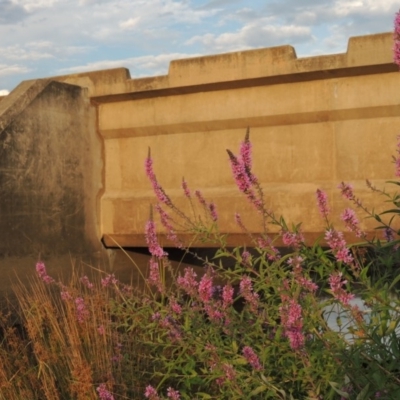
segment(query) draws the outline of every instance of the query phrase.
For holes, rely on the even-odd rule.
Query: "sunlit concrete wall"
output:
[[[350,204],[341,199],[337,186],[342,180],[353,184],[356,193],[370,209],[381,204],[383,199],[366,188],[365,179],[370,179],[375,186],[390,188],[385,182],[393,178],[394,170],[391,157],[396,148],[396,136],[400,129],[400,75],[392,61],[392,38],[391,33],[350,38],[347,53],[298,59],[292,46],[286,46],[173,61],[166,76],[132,80],[124,69],[58,78],[66,82],[88,86],[92,102],[97,106],[97,129],[104,142],[104,190],[100,202],[100,230],[105,243],[110,246],[145,246],[143,229],[149,214],[149,204],[154,202],[154,196],[144,172],[144,161],[150,146],[157,177],[174,202],[188,211],[180,186],[183,175],[192,189],[200,189],[206,198],[216,203],[220,218],[219,225],[221,232],[231,233],[231,244],[240,243],[244,238],[234,219],[234,213],[239,212],[251,232],[258,232],[261,228],[259,217],[235,187],[228,161],[227,148],[236,152],[248,126],[251,130],[251,140],[254,146],[254,172],[262,183],[267,207],[284,216],[289,224],[302,222],[302,231],[310,241],[323,232],[324,226],[316,205],[315,192],[319,187],[328,193],[333,212],[332,220],[337,229],[344,229],[339,214]],[[372,231],[374,225],[365,221],[362,228]],[[270,225],[271,233],[278,229]]]
[[[253,146],[253,169],[262,184],[267,207],[278,216],[283,214],[289,224],[302,222],[303,233],[310,242],[325,230],[316,205],[315,192],[319,187],[328,193],[332,210],[332,221],[339,230],[344,228],[339,216],[344,207],[351,206],[341,198],[337,186],[342,180],[353,184],[356,193],[370,209],[382,204],[382,198],[370,192],[364,183],[367,177],[376,186],[390,188],[385,182],[395,177],[391,156],[396,152],[396,137],[400,129],[400,75],[392,60],[392,34],[380,34],[349,39],[347,53],[298,59],[292,46],[286,46],[174,61],[170,65],[168,75],[148,78],[131,79],[128,70],[123,68],[49,78],[42,89],[47,93],[53,88],[65,93],[68,101],[49,108],[39,95],[28,101],[23,96],[24,84],[1,101],[0,133],[5,132],[16,119],[25,124],[21,112],[29,108],[29,118],[36,114],[37,129],[53,129],[53,136],[37,133],[38,140],[50,141],[48,147],[59,149],[47,160],[49,171],[58,167],[57,158],[80,159],[72,170],[80,172],[74,176],[69,204],[76,210],[61,227],[81,230],[75,241],[62,230],[55,231],[52,239],[56,241],[67,237],[60,252],[66,255],[66,247],[71,245],[72,253],[80,252],[79,243],[89,243],[94,255],[99,249],[101,239],[107,247],[145,247],[144,227],[155,199],[144,170],[144,161],[150,147],[158,180],[177,205],[190,213],[180,185],[184,176],[192,190],[199,189],[208,200],[216,202],[220,232],[231,234],[230,244],[242,244],[246,237],[235,223],[234,214],[238,211],[249,230],[255,233],[261,230],[260,218],[236,188],[229,165],[226,148],[236,153],[248,126]],[[40,214],[43,221],[48,221],[46,215],[56,218],[64,210],[59,203],[50,201],[46,211]],[[29,245],[28,239],[23,239],[31,254],[43,252],[39,244]],[[27,163],[18,173],[23,183],[29,167]],[[35,161],[38,156],[32,143],[29,157]],[[42,230],[33,240],[38,244],[45,236]],[[20,113],[11,112],[18,96]],[[16,224],[22,217],[16,213],[9,223]],[[58,182],[60,189],[66,191],[66,184],[61,177]],[[372,233],[371,220],[362,227]],[[160,239],[165,246],[171,243],[162,234]],[[14,129],[14,138],[26,133]],[[276,226],[270,225],[270,232],[277,232]],[[72,93],[79,93],[74,104]],[[65,145],[57,147],[61,137]],[[61,86],[47,86],[54,81]],[[63,173],[72,167],[64,166]],[[356,241],[350,234],[347,239]],[[198,246],[209,244],[191,243]]]

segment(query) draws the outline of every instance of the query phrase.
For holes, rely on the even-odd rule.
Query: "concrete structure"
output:
[[[35,259],[39,256],[57,260],[79,255],[93,263],[108,265],[108,256],[101,246],[130,248],[145,246],[144,228],[154,196],[144,172],[144,161],[150,146],[157,177],[169,195],[181,207],[189,211],[180,186],[183,175],[192,189],[201,189],[204,196],[217,204],[220,231],[231,234],[231,244],[239,244],[246,240],[232,217],[239,211],[251,232],[260,231],[259,218],[236,188],[231,174],[226,148],[236,151],[245,134],[246,127],[250,127],[254,153],[254,171],[262,183],[267,204],[278,215],[283,214],[289,223],[303,222],[302,230],[310,242],[323,232],[324,224],[319,215],[315,200],[315,190],[320,187],[327,192],[334,210],[333,223],[340,229],[344,228],[338,216],[346,205],[336,187],[341,181],[352,182],[357,193],[371,207],[382,204],[382,198],[372,194],[365,186],[366,177],[379,187],[394,177],[391,156],[395,151],[400,124],[400,75],[392,60],[392,33],[350,38],[347,53],[298,59],[292,46],[285,46],[175,61],[171,62],[168,75],[130,80],[128,69],[118,69],[85,73],[25,82],[0,101],[1,207],[0,273],[25,257]],[[373,225],[364,225],[371,232]],[[161,236],[165,246],[170,243]]]

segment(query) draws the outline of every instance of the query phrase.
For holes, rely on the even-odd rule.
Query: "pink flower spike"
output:
[[[217,213],[215,204],[212,201],[208,206],[210,213],[212,221],[216,222],[218,219],[218,215]]]
[[[149,384],[146,388],[144,395],[147,399],[152,400],[160,400],[160,398],[157,393],[156,389],[150,385]]]
[[[223,301],[222,308],[225,309],[232,305],[233,304],[233,300],[234,290],[232,286],[228,284],[223,287],[222,300]]]
[[[395,13],[394,28],[394,32],[393,37],[394,41],[393,54],[393,59],[394,63],[400,66],[400,12]]]
[[[100,400],[114,400],[114,396],[108,391],[105,384],[103,383],[99,385],[96,390],[98,392]]]
[[[213,292],[213,287],[212,283],[213,283],[212,277],[207,274],[205,274],[201,279],[198,288],[199,296],[201,300],[205,303],[207,303],[211,300]]]
[[[331,274],[328,280],[334,298],[346,306],[349,305],[350,300],[351,300],[355,297],[354,294],[349,294],[341,287],[347,283],[347,280],[343,280],[342,277],[342,273]]]
[[[171,399],[172,400],[180,400],[180,395],[179,391],[174,390],[173,388],[169,387],[167,390],[167,397]]]
[[[245,346],[242,351],[243,355],[247,361],[254,369],[258,371],[262,370],[262,366],[261,365],[258,357],[254,351],[250,346]]]
[[[77,297],[75,300],[76,312],[76,316],[79,323],[83,323],[84,322],[88,319],[90,314],[89,313],[88,309],[87,309],[83,298],[81,297]]]
[[[252,145],[249,138],[249,130],[248,128],[245,137],[245,139],[241,144],[239,152],[240,156],[241,159],[245,167],[248,172],[251,171],[252,165]]]
[[[148,156],[145,161],[145,168],[146,174],[148,177],[152,185],[155,194],[157,198],[160,202],[170,206],[172,205],[172,203],[162,187],[161,187],[156,178],[156,176],[153,170],[153,162],[151,158],[150,152],[149,148]]]
[[[184,277],[180,276],[177,278],[177,282],[178,286],[182,288],[185,292],[191,296],[195,295],[197,291],[198,282],[196,280],[197,275],[194,271],[193,268],[187,267],[184,271]]]
[[[93,283],[91,283],[89,279],[86,275],[80,278],[80,282],[89,289],[93,289],[94,286]]]
[[[164,291],[159,269],[159,265],[157,259],[153,257],[152,256],[149,262],[150,266],[150,271],[148,280],[149,284],[155,286],[160,292],[161,294]]]
[[[149,220],[146,224],[146,241],[148,245],[149,250],[152,255],[158,258],[161,258],[168,255],[162,248],[159,244],[156,235],[155,223],[151,220]]]
[[[257,293],[253,292],[253,287],[251,279],[247,276],[246,275],[242,277],[242,278],[239,285],[240,289],[240,293],[246,301],[249,306],[251,311],[256,314],[258,308],[259,302],[259,296]]]
[[[347,228],[354,233],[357,237],[361,237],[366,235],[362,232],[359,226],[359,222],[353,209],[348,208],[344,210],[345,211],[341,214],[341,218],[345,223]]]
[[[343,237],[343,233],[332,229],[325,231],[325,239],[329,246],[332,250],[335,257],[337,261],[346,263],[347,264],[352,264],[354,260],[351,254]]]
[[[343,182],[341,182],[341,183],[338,187],[341,191],[342,196],[347,199],[350,200],[354,200],[355,198],[354,194],[353,193],[353,187],[351,184],[347,184]]]
[[[400,177],[400,135],[398,135],[397,138],[397,155],[398,156],[394,157],[395,169],[395,175],[396,177]],[[400,61],[400,36],[399,38],[399,63]],[[398,15],[400,15],[399,12]]]
[[[317,189],[316,194],[318,207],[322,217],[326,219],[329,213],[328,200],[327,194],[323,191],[319,189]]]
[[[185,196],[190,199],[191,198],[191,194],[189,189],[187,183],[183,177],[182,180],[182,186]]]
[[[37,262],[36,267],[36,271],[38,276],[44,283],[49,284],[54,282],[54,279],[50,277],[47,273],[45,265],[43,262]]]

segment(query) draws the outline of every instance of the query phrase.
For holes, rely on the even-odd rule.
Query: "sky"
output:
[[[0,0],[0,95],[6,94],[24,80],[95,70],[119,67],[129,68],[132,78],[167,74],[169,62],[174,59],[291,44],[299,57],[346,52],[348,37],[392,31],[394,15],[399,9],[400,1],[390,0],[154,0]]]

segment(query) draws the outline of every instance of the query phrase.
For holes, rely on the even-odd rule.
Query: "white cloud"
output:
[[[20,65],[10,65],[0,64],[0,76],[12,75],[19,74],[24,74],[30,71],[30,69],[24,66]]]
[[[200,56],[200,54],[168,53],[170,54],[164,54],[153,56],[145,56],[135,57],[118,60],[105,60],[89,63],[85,65],[72,67],[57,71],[61,74],[78,73],[83,72],[122,67],[129,68],[131,73],[132,77],[137,77],[167,74],[170,61],[178,59],[194,57]]]
[[[140,17],[134,17],[136,18],[131,18],[127,20],[120,23],[119,26],[123,29],[130,30],[136,27],[138,24],[140,20]]]
[[[2,59],[15,60],[38,60],[48,58],[52,58],[53,56],[46,52],[29,49],[28,50],[20,47],[19,45],[11,46],[0,48],[0,52]]]
[[[5,90],[0,90],[0,96],[5,96],[9,94],[9,91],[4,89]]]
[[[290,44],[302,41],[309,41],[313,39],[312,33],[310,28],[305,26],[298,26],[294,25],[282,26],[272,23],[272,18],[263,18],[244,26],[236,32],[227,32],[219,35],[209,34],[195,36],[184,43],[190,45],[200,43],[207,48],[207,52],[218,51],[226,51],[239,50],[257,47],[266,47],[274,45]]]
[[[342,17],[354,15],[368,15],[373,16],[379,14],[383,14],[389,12],[393,12],[398,9],[399,5],[398,0],[382,0],[378,1],[374,0],[338,0],[333,6],[336,15]]]
[[[43,8],[47,8],[52,7],[56,2],[57,4],[58,0],[11,0],[12,3],[23,8],[28,12]]]

